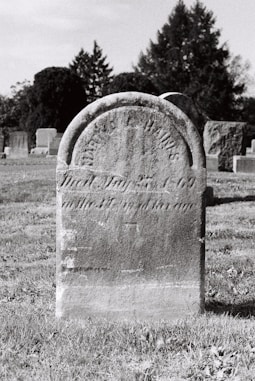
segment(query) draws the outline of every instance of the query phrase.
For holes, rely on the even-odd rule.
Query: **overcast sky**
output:
[[[49,66],[68,66],[81,47],[85,50],[91,52],[94,40],[96,40],[113,67],[116,74],[123,71],[132,71],[132,64],[136,63],[141,50],[145,51],[150,39],[155,41],[157,30],[162,28],[177,1],[173,0],[0,0],[0,94],[8,94],[11,85],[19,81],[28,80],[33,81],[34,74]],[[216,25],[222,32],[221,42],[228,42],[230,51],[235,55],[240,54],[244,61],[248,60],[252,66],[250,72],[254,77],[255,71],[255,0],[204,0],[203,2],[207,9],[212,10],[217,19]],[[184,0],[187,6],[194,4],[194,0]],[[251,91],[254,96],[255,92],[252,87]]]

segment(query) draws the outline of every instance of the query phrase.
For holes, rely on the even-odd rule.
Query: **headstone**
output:
[[[50,156],[54,156],[58,154],[58,151],[61,140],[63,135],[62,133],[58,133],[54,139],[49,143],[49,147],[48,154]]]
[[[255,139],[252,139],[250,143],[251,146],[250,147],[246,147],[246,155],[249,156],[254,156],[255,154]]]
[[[49,146],[52,141],[57,135],[57,130],[54,128],[41,128],[36,130],[36,147],[30,152],[34,155],[44,155],[48,154],[49,150]]]
[[[23,131],[14,131],[16,132],[11,132],[9,135],[9,144],[10,148],[8,157],[14,159],[24,158],[28,157],[28,139],[27,132]]]
[[[54,138],[57,134],[57,130],[54,128],[41,128],[36,130],[36,147],[48,147],[49,144]]]
[[[7,147],[8,146],[4,147],[4,154],[7,156],[5,157],[9,157],[10,151],[10,147],[9,146]]]
[[[218,171],[219,167],[219,154],[209,154],[207,155],[206,156],[206,167],[207,171]]]
[[[111,320],[169,320],[178,319],[203,310],[204,300],[204,223],[206,176],[204,151],[199,133],[186,115],[173,104],[152,95],[132,92],[109,95],[89,105],[79,113],[66,129],[59,148],[57,163],[57,271],[56,314],[58,318],[68,317],[85,319],[102,317]]]
[[[238,173],[255,173],[255,139],[251,140],[251,147],[247,147],[246,150],[246,156],[236,155],[233,156],[233,172]]]
[[[241,155],[245,153],[245,135],[246,123],[240,122],[212,121],[208,121],[205,126],[203,135],[204,139],[204,147],[206,155],[218,154],[219,166],[219,170],[223,170],[230,171],[233,169],[233,155]]]
[[[233,158],[233,172],[238,173],[255,173],[255,155],[251,156],[253,155],[246,156],[234,155]]]
[[[160,97],[169,101],[174,104],[184,112],[190,119],[197,128],[201,136],[203,136],[203,133],[204,127],[209,118],[201,111],[191,98],[184,94],[176,92],[166,92],[168,93],[161,94]]]

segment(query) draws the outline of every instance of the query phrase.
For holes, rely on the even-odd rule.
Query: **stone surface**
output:
[[[238,173],[255,173],[255,155],[253,156],[244,156],[234,155],[233,158],[233,172]]]
[[[198,130],[201,136],[203,136],[203,133],[204,127],[209,118],[200,110],[198,108],[195,104],[193,100],[191,98],[184,94],[176,92],[166,92],[168,93],[161,94],[159,97],[169,101],[174,104],[184,112],[190,119],[196,127]]]
[[[57,155],[58,153],[59,146],[63,135],[62,133],[58,133],[54,138],[49,144],[49,146],[48,155],[52,156],[53,155]]]
[[[10,148],[8,156],[10,158],[23,158],[28,157],[28,137],[26,132],[24,131],[14,131],[16,132],[11,132],[9,135],[9,144]]]
[[[251,147],[246,147],[246,155],[248,156],[252,155],[250,156],[254,156],[255,154],[255,141],[253,138],[250,143]]]
[[[206,156],[206,167],[207,171],[218,171],[219,169],[219,154],[209,154],[207,155]]]
[[[9,146],[7,147],[8,146],[4,147],[4,152],[7,157],[9,156],[10,152],[10,147]]]
[[[37,129],[36,134],[36,147],[47,147],[48,149],[50,142],[54,139],[57,134],[57,130],[54,128],[40,128],[42,129]]]
[[[206,155],[211,154],[219,154],[219,170],[225,171],[231,171],[233,168],[233,155],[241,155],[245,153],[245,135],[246,123],[238,122],[214,121],[208,121],[205,126],[204,131],[204,147]]]
[[[31,150],[30,154],[33,155],[43,156],[47,155],[49,150],[48,147],[36,147],[32,149]]]
[[[205,159],[201,139],[195,127],[185,114],[173,104],[155,96],[133,92],[109,95],[91,104],[81,111],[66,129],[59,148],[57,163],[57,271],[56,316],[74,318],[102,317],[111,320],[169,320],[178,319],[203,310],[204,300],[204,221],[206,180]]]

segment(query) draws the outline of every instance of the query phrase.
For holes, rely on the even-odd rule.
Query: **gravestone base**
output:
[[[40,156],[47,155],[48,153],[48,147],[36,147],[31,150],[31,155]]]
[[[101,318],[116,321],[131,321],[164,320],[171,321],[202,312],[204,306],[201,306],[200,289],[199,282],[181,282],[179,283],[165,283],[167,284],[148,283],[116,286],[99,286],[95,285],[88,286],[63,286],[63,289],[59,288],[60,297],[59,301],[57,296],[56,316],[59,318],[74,318],[78,319]]]

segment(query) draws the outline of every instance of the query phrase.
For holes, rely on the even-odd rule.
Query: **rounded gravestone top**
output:
[[[131,114],[135,110],[136,115],[134,118],[142,119],[143,113],[150,114],[149,118],[161,119],[160,123],[164,123],[164,127],[175,131],[183,140],[192,156],[192,164],[193,168],[205,168],[205,158],[201,139],[196,128],[187,115],[172,103],[158,97],[144,93],[132,92],[125,92],[123,93],[111,94],[92,103],[83,109],[72,121],[67,128],[61,141],[58,153],[58,169],[64,169],[71,165],[79,166],[80,161],[72,156],[79,151],[78,141],[82,136],[86,144],[86,135],[90,135],[95,128],[94,123],[105,115],[112,113],[108,118],[115,118],[115,124],[121,113]],[[99,128],[104,128],[102,123],[99,122]],[[76,151],[75,147],[78,147]]]

